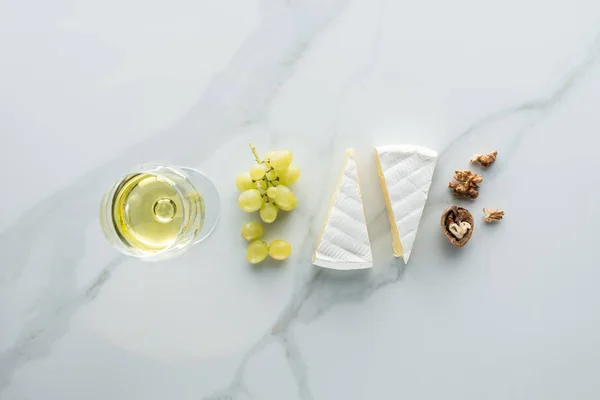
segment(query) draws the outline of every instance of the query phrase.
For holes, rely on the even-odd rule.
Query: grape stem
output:
[[[252,143],[249,143],[249,145],[252,151],[256,161],[259,164],[263,163],[262,162],[256,150],[256,149]]]
[[[249,145],[257,163],[262,164],[263,162],[260,158],[256,150],[255,146],[251,143],[249,143]],[[270,185],[274,187],[276,186],[271,182],[275,181],[279,181],[279,177],[277,177],[272,181],[267,178],[266,174],[260,179],[266,181],[266,187],[269,188],[269,184]],[[267,204],[271,201],[266,194],[261,194],[261,197],[267,196]],[[265,172],[267,173],[272,171],[275,169],[272,165],[270,169]],[[276,203],[272,201],[272,204],[276,205]],[[254,179],[253,182],[255,182]]]
[[[256,150],[255,146],[251,143],[249,143],[249,145],[252,151],[256,161],[259,164],[263,163],[260,158]],[[275,186],[272,182],[272,181],[267,178],[265,173],[265,177],[260,178],[266,182],[267,189],[268,188],[270,184],[271,186]],[[272,166],[270,169],[265,172],[267,173],[273,171],[274,169]],[[279,180],[278,176],[275,180]]]

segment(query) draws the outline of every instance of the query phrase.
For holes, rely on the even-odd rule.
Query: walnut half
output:
[[[441,224],[444,234],[453,245],[460,248],[466,245],[470,238],[471,238],[474,226],[474,219],[471,213],[465,208],[458,206],[450,206],[443,212],[441,219]]]

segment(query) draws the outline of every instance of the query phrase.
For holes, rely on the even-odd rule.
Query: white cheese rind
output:
[[[354,152],[351,148],[347,153],[347,159],[332,202],[322,235],[315,252],[312,264],[322,267],[341,270],[348,270],[369,268],[373,266],[371,248],[360,189],[358,175],[354,156]]]
[[[438,155],[435,151],[424,147],[409,145],[392,145],[376,147],[381,170],[389,196],[391,210],[387,211],[392,213],[402,248],[402,257],[407,264],[412,250],[422,214],[426,203]]]

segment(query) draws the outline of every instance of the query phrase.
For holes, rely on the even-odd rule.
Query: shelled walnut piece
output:
[[[477,185],[483,181],[482,176],[475,173],[473,173],[469,170],[455,170],[454,179],[459,182],[449,182],[449,188],[453,190],[453,194],[458,197],[467,198],[473,200],[477,198],[479,194],[478,191],[479,186]]]
[[[485,208],[483,209],[484,215],[484,221],[489,223],[494,221],[498,221],[502,219],[503,219],[504,214],[504,210],[495,209],[491,209]]]
[[[443,212],[441,219],[441,224],[444,234],[453,245],[460,248],[466,245],[470,238],[471,238],[474,226],[474,219],[471,213],[463,207],[455,206],[450,206]]]
[[[476,155],[469,161],[472,163],[476,162],[480,164],[482,168],[486,169],[492,164],[495,162],[498,153],[497,151],[493,151],[493,152],[486,154],[480,155]]]

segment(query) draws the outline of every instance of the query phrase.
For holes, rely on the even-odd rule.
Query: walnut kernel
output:
[[[484,215],[484,221],[490,223],[488,222],[498,221],[502,219],[503,219],[504,214],[504,210],[492,209],[485,208],[483,209]]]
[[[462,239],[468,231],[467,230],[472,229],[472,225],[465,221],[464,221],[459,224],[455,223],[451,223],[448,228],[451,233],[458,239]]]
[[[475,173],[473,173],[469,170],[455,170],[454,179],[460,182],[456,182],[450,181],[448,187],[453,190],[454,195],[458,197],[467,198],[473,200],[477,198],[479,194],[477,190],[479,188],[478,184],[482,182],[483,179],[482,176]]]
[[[476,162],[480,164],[482,168],[486,169],[492,164],[495,162],[498,153],[497,151],[493,151],[493,152],[486,154],[480,155],[476,155],[469,161],[472,163]]]

